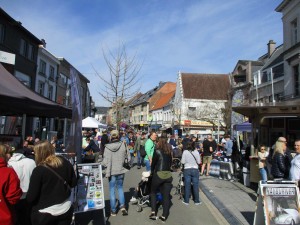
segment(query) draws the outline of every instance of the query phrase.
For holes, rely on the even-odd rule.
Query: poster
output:
[[[297,185],[294,183],[280,183],[282,184],[274,183],[269,183],[265,184],[260,184],[260,192],[262,196],[262,203],[264,210],[264,214],[265,224],[269,225],[286,224],[300,224],[299,196],[299,191]]]
[[[79,176],[78,184],[77,201],[77,209],[74,210],[77,212],[83,212],[91,210],[102,209],[105,207],[105,203],[103,183],[102,174],[102,166],[98,163],[92,163],[88,164],[79,164],[77,165]]]

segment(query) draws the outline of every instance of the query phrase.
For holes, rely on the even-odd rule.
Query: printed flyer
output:
[[[298,187],[295,185],[281,184],[283,185],[273,184],[267,184],[261,185],[263,196],[263,201],[265,217],[265,223],[270,225],[285,224],[300,224],[299,201],[299,194]]]
[[[93,163],[89,164],[78,164],[77,166],[79,174],[78,188],[77,201],[77,211],[75,208],[75,211],[79,212],[98,209],[103,209],[105,206],[105,202],[103,185],[102,174],[102,169],[100,163]]]

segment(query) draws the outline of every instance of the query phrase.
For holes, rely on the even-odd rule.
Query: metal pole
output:
[[[260,77],[260,71],[259,69],[256,77],[256,99],[257,101],[256,102],[258,103],[258,81]]]
[[[273,76],[273,72],[271,67],[270,71],[271,69],[270,74],[271,72],[271,77],[272,91],[272,102],[274,103],[275,102],[274,95],[274,89]]]
[[[63,142],[65,149],[66,147],[66,140],[67,126],[67,118],[64,118],[64,125]],[[70,95],[69,91],[71,90],[67,89],[66,92],[66,98],[65,105],[68,106],[68,103],[69,93]]]

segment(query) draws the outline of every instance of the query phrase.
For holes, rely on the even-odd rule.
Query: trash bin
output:
[[[249,171],[247,167],[243,167],[243,171],[242,169],[243,173],[243,177],[244,185],[248,187],[250,186],[250,169]]]

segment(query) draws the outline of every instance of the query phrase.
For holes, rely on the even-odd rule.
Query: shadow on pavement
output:
[[[253,224],[254,216],[255,213],[253,212],[249,212],[245,211],[247,212],[241,212],[241,213],[246,220],[249,224]]]

